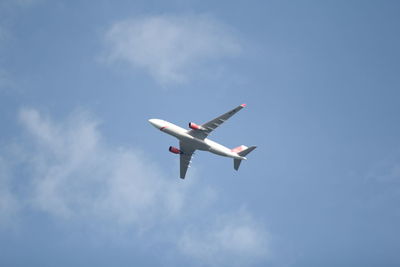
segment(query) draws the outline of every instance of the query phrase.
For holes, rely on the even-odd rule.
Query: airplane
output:
[[[255,149],[256,146],[249,147],[242,145],[232,149],[230,149],[207,138],[210,133],[239,111],[246,106],[246,104],[242,104],[237,107],[218,117],[208,122],[201,125],[198,125],[192,122],[189,122],[189,126],[190,130],[187,130],[169,122],[159,119],[149,119],[150,123],[159,130],[175,137],[179,140],[179,149],[172,146],[169,147],[169,151],[175,154],[180,154],[180,178],[184,179],[193,154],[196,150],[207,151],[221,156],[233,158],[234,164],[234,169],[238,170],[242,160],[247,160],[245,156]]]

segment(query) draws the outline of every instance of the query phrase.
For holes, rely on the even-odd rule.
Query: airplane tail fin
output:
[[[236,148],[232,149],[232,151],[237,153],[239,156],[244,157],[251,152],[257,147],[255,146],[247,147],[242,145]],[[234,159],[234,169],[237,170],[239,169],[240,165],[242,160],[240,159]]]

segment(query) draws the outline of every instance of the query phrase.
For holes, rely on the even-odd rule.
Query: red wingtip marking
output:
[[[242,107],[246,107],[246,104],[241,104]]]

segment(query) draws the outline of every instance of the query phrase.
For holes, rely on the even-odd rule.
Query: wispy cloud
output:
[[[241,45],[231,29],[219,21],[208,16],[202,15],[170,16],[164,15],[157,16],[148,16],[117,22],[110,27],[105,36],[105,40],[107,45],[107,57],[109,61],[120,61],[125,62],[134,67],[142,69],[146,71],[161,84],[170,83],[181,83],[189,80],[194,70],[198,70],[200,66],[206,65],[208,61],[216,60],[223,57],[235,55],[240,51]]]
[[[35,208],[45,211],[55,216],[65,218],[90,216],[101,219],[112,220],[124,224],[146,225],[156,216],[167,216],[179,212],[185,190],[183,185],[180,189],[176,183],[168,183],[166,179],[150,161],[146,161],[140,151],[135,151],[130,149],[114,148],[105,145],[97,128],[98,122],[83,112],[78,112],[64,122],[58,123],[52,121],[33,109],[23,109],[20,113],[20,121],[34,141],[33,146],[33,152],[29,159],[33,175],[33,188],[32,197]]]
[[[95,223],[94,232],[112,229],[119,231],[151,232],[158,242],[174,244],[176,253],[187,256],[202,265],[208,265],[212,262],[231,265],[238,263],[248,264],[269,258],[268,236],[263,226],[244,208],[232,213],[220,214],[214,207],[219,197],[213,189],[195,182],[193,178],[186,180],[172,180],[164,175],[152,161],[143,152],[130,148],[115,147],[106,143],[98,128],[99,122],[86,112],[78,111],[70,115],[67,119],[55,120],[32,108],[22,108],[19,113],[19,121],[24,130],[24,137],[18,140],[15,152],[0,157],[0,219],[4,222],[18,215],[19,211],[28,210],[47,214],[57,222]],[[14,190],[20,186],[23,178],[23,190]]]
[[[185,254],[196,259],[200,262],[207,265],[222,266],[246,266],[257,261],[269,258],[268,238],[267,234],[261,225],[251,216],[245,210],[239,210],[238,212],[217,216],[215,221],[201,228],[197,227],[187,228],[179,241],[179,248]]]

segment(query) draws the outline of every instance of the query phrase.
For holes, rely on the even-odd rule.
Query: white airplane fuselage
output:
[[[245,160],[246,158],[239,155],[235,152],[228,148],[222,145],[207,138],[203,139],[197,138],[189,134],[187,130],[176,125],[172,123],[159,119],[150,119],[149,122],[155,127],[163,132],[164,132],[175,137],[186,145],[190,147],[195,150],[209,151],[210,152],[218,155],[232,158],[236,159]]]

